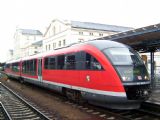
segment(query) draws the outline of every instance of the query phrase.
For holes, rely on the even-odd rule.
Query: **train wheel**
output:
[[[24,84],[25,82],[23,78],[19,78],[20,82],[20,83]]]
[[[80,91],[66,88],[65,91],[65,93],[68,99],[73,101],[76,102],[80,103],[84,103],[84,99],[83,99]]]

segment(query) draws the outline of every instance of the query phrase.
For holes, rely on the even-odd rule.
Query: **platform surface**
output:
[[[148,102],[160,105],[160,80],[158,80],[155,84],[155,88],[154,88],[150,97],[149,100],[145,101]]]

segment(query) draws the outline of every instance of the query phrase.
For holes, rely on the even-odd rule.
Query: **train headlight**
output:
[[[122,80],[125,81],[128,79],[126,77],[122,77]]]
[[[131,81],[130,77],[127,77],[123,76],[122,79],[124,81]]]
[[[144,77],[145,80],[149,80],[149,77],[147,76]]]

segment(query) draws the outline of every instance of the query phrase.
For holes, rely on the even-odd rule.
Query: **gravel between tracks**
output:
[[[29,99],[38,105],[39,107],[44,109],[48,111],[56,116],[56,120],[99,120],[99,118],[96,118],[86,113],[75,107],[65,103],[60,99],[56,97],[52,94],[48,93],[47,92],[47,91],[40,88],[25,84],[22,84],[14,80],[0,80],[3,83],[15,91],[16,91],[20,94],[21,94]],[[48,91],[48,92],[52,92],[53,91]]]

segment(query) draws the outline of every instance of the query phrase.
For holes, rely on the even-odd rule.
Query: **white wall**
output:
[[[22,34],[21,31],[22,30],[16,30],[16,32],[14,36],[15,41],[14,44],[14,54],[13,58],[16,59],[21,57],[25,57],[26,56],[35,54],[35,50],[36,52],[38,48],[39,50],[39,47],[35,48],[36,47],[32,47],[32,44],[34,41],[42,39],[42,35],[31,35],[27,34],[26,36],[26,34]]]
[[[53,50],[56,48],[64,47],[65,46],[69,45],[73,43],[76,43],[81,42],[98,38],[105,36],[111,35],[115,33],[117,32],[115,32],[99,30],[84,29],[78,28],[71,28],[71,24],[68,22],[62,22],[58,20],[53,20],[49,27],[49,28],[44,37],[43,44],[43,52]],[[65,45],[63,45],[63,40],[65,40]],[[61,46],[59,46],[59,42],[61,41]],[[56,43],[56,47],[54,46]]]

